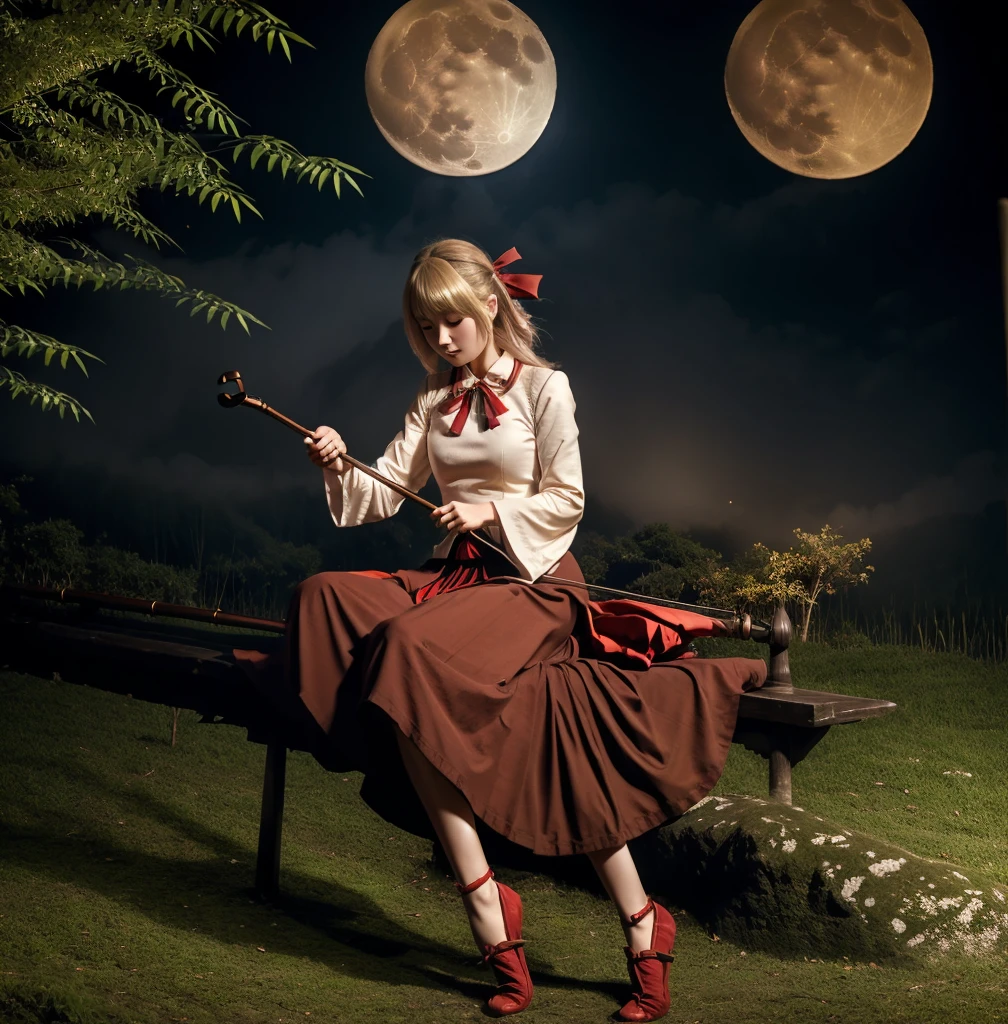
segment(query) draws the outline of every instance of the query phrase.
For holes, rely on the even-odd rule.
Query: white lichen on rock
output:
[[[882,877],[899,871],[906,862],[906,858],[902,857],[897,859],[893,858],[888,858],[869,865],[869,871],[877,877]]]
[[[716,802],[719,812],[731,806],[734,818],[706,818],[688,813],[661,831],[670,832],[669,850],[681,849],[683,838],[696,845],[699,866],[711,865],[714,872],[700,892],[725,892],[711,930],[748,948],[783,949],[803,944],[809,957],[834,954],[876,959],[899,952],[934,958],[944,954],[1001,955],[1008,953],[1008,888],[973,869],[969,876],[947,863],[938,863],[791,807],[779,808],[759,799],[736,796]],[[832,855],[848,848],[842,868]],[[801,844],[797,834],[804,828],[807,842]]]
[[[972,922],[974,916],[984,905],[981,900],[975,898],[970,900],[969,904],[957,915],[956,920],[959,924],[968,925]]]

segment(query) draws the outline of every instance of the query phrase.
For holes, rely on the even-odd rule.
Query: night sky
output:
[[[790,544],[793,527],[816,530],[826,521],[848,538],[872,537],[879,580],[958,587],[964,574],[992,578],[1005,564],[1006,378],[996,201],[1005,192],[1003,88],[995,39],[965,4],[920,0],[908,3],[929,38],[936,75],[931,109],[917,138],[894,161],[867,176],[830,182],[794,176],[769,162],[745,142],[723,94],[724,58],[753,0],[692,4],[611,3],[526,0],[519,5],[540,27],[556,59],[558,86],[552,118],[535,147],[502,172],[468,178],[439,177],[409,163],[386,143],[367,109],[363,74],[369,47],[397,4],[268,4],[317,48],[295,47],[293,66],[245,38],[220,44],[218,58],[185,63],[198,82],[214,90],[257,131],[283,136],[305,152],[336,156],[364,170],[363,199],[239,168],[234,175],[255,197],[265,221],[217,213],[183,198],[152,198],[146,207],[186,250],[154,257],[166,270],[250,308],[273,329],[220,331],[152,296],[88,294],[20,302],[6,318],[81,344],[106,360],[89,378],[29,364],[17,368],[79,396],[98,422],[79,426],[11,402],[0,403],[7,466],[66,483],[65,501],[90,503],[82,479],[115,480],[150,498],[247,501],[295,491],[320,524],[328,518],[320,480],[294,435],[256,413],[219,409],[215,377],[239,367],[250,391],[302,422],[335,425],[359,459],[374,460],[395,433],[424,372],[405,342],[398,308],[402,285],[415,250],[438,236],[466,236],[496,256],[514,244],[524,258],[508,270],[543,274],[542,301],[527,305],[541,327],[545,353],[568,373],[577,402],[586,488],[594,504],[638,524],[659,519],[729,547]],[[97,230],[92,237],[111,252],[143,253],[142,243]]]

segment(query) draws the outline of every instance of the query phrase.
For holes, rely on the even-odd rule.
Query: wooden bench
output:
[[[265,651],[282,650],[282,635],[251,634],[220,626],[199,629],[182,622],[127,619],[87,606],[55,606],[10,590],[0,589],[0,668],[87,685],[168,706],[195,710],[206,720],[245,727],[249,741],[265,744],[266,752],[255,881],[255,889],[266,899],[278,891],[287,750],[306,749],[278,731],[275,714],[238,667],[231,650],[244,647]],[[897,707],[893,702],[799,689],[792,686],[786,652],[791,628],[783,609],[778,610],[770,636],[770,675],[764,688],[742,695],[734,739],[769,760],[769,798],[791,804],[793,768],[832,727],[881,715]]]

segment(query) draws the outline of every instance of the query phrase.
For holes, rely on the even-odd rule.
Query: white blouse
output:
[[[441,505],[454,501],[493,504],[498,519],[481,530],[506,551],[524,579],[534,580],[554,567],[570,546],[583,513],[584,495],[574,401],[567,376],[561,371],[524,364],[510,389],[504,389],[514,367],[514,358],[503,353],[483,379],[507,407],[495,428],[488,429],[481,392],[474,391],[467,421],[458,437],[449,431],[460,407],[446,412],[438,408],[478,382],[467,366],[453,387],[449,370],[427,376],[406,414],[404,426],[374,465],[380,473],[417,492],[433,474],[442,494]],[[351,466],[341,474],[327,468],[323,472],[329,508],[336,526],[353,526],[390,517],[398,510],[405,498]],[[435,557],[446,557],[457,534],[451,532],[434,549]]]

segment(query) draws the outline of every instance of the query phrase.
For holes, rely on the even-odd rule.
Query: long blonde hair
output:
[[[436,372],[438,365],[438,356],[425,339],[418,322],[424,319],[433,320],[450,312],[473,318],[482,337],[492,335],[497,347],[523,363],[535,366],[554,366],[535,351],[538,344],[538,332],[530,316],[517,301],[511,298],[486,253],[472,243],[459,239],[440,239],[424,247],[415,257],[403,292],[402,307],[406,335],[414,353],[429,372]],[[491,294],[497,295],[497,316],[491,319],[486,304]]]

